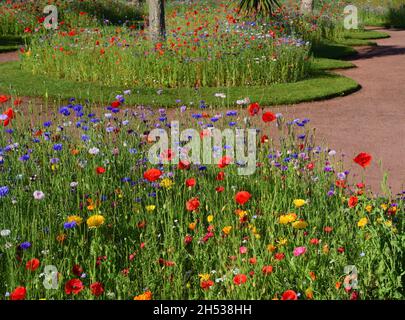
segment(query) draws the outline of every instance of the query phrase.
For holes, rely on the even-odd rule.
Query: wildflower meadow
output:
[[[71,3],[59,0],[50,2],[58,9],[58,28],[44,28],[43,2],[28,3],[7,1],[0,3],[0,39],[15,39],[17,60],[0,64],[0,142],[0,300],[345,300],[404,299],[404,192],[380,193],[371,191],[367,176],[378,160],[373,151],[356,145],[354,154],[345,154],[319,138],[310,117],[296,117],[274,110],[270,102],[278,94],[295,103],[344,96],[361,88],[345,75],[335,75],[329,70],[354,67],[340,56],[353,54],[352,42],[360,44],[388,35],[365,29],[370,20],[388,24],[388,13],[359,4],[360,16],[359,30],[347,31],[343,24],[345,1],[316,1],[311,14],[303,14],[299,1],[282,1],[268,13],[255,10],[244,13],[237,1],[165,1],[165,36],[153,42],[149,36],[148,3],[106,0]],[[401,15],[395,2],[390,10]],[[349,165],[361,173],[353,176]]]

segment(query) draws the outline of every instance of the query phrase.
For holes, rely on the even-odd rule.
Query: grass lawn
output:
[[[218,106],[233,106],[236,100],[248,97],[253,101],[258,101],[263,105],[292,104],[301,102],[319,100],[347,94],[359,89],[359,85],[354,80],[340,76],[323,72],[313,76],[309,79],[294,83],[257,87],[211,88],[203,88],[198,90],[187,88],[165,89],[159,95],[155,89],[139,88],[106,87],[95,83],[82,83],[60,79],[51,79],[44,76],[35,76],[21,70],[18,62],[0,64],[0,92],[20,96],[34,96],[48,98],[61,101],[73,97],[80,99],[88,99],[93,102],[107,103],[124,89],[131,89],[133,94],[128,100],[128,104],[143,104],[168,107],[176,105],[175,100],[180,99],[187,104],[191,102],[198,104],[200,100],[206,101],[209,105]],[[226,93],[226,99],[215,98],[214,93]]]

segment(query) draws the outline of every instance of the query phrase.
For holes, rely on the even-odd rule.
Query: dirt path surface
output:
[[[349,96],[321,102],[307,103],[291,106],[284,106],[269,108],[274,112],[281,112],[286,118],[310,118],[311,126],[316,128],[316,137],[326,142],[330,148],[343,152],[347,155],[345,163],[354,176],[354,181],[360,180],[364,173],[365,182],[370,186],[374,193],[378,193],[382,191],[380,187],[384,172],[388,173],[388,183],[394,195],[405,190],[405,31],[383,30],[392,36],[387,39],[377,40],[378,47],[372,48],[358,48],[359,54],[351,61],[358,67],[356,68],[337,72],[355,80],[362,85],[362,90]],[[353,157],[363,151],[369,153],[373,156],[373,163],[364,171],[351,161]]]
[[[5,53],[0,53],[0,63],[13,61],[17,61],[19,60],[19,56],[18,52],[9,52]]]
[[[267,108],[276,113],[281,112],[285,118],[309,118],[311,122],[311,127],[315,127],[318,141],[323,141],[332,149],[345,154],[345,168],[350,170],[351,182],[360,182],[364,176],[364,181],[374,193],[378,194],[382,193],[381,184],[385,172],[388,173],[388,183],[393,195],[400,193],[405,190],[405,31],[382,30],[390,34],[391,38],[378,40],[378,47],[372,47],[358,48],[359,54],[351,60],[357,68],[337,72],[354,79],[362,85],[362,90],[349,96],[321,102],[306,103],[290,106],[280,106]],[[370,153],[373,157],[372,165],[364,171],[351,161],[360,152]],[[0,62],[13,61],[18,60],[18,53],[5,53],[0,55]]]

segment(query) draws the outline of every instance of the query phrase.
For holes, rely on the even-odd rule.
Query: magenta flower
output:
[[[306,251],[306,247],[296,247],[293,252],[294,256],[299,256],[305,253]]]

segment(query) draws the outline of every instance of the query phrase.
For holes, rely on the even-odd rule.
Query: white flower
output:
[[[92,155],[96,155],[98,154],[100,150],[96,147],[92,147],[94,148],[90,148],[88,152],[90,152],[88,153]]]
[[[7,229],[2,230],[0,231],[0,235],[3,237],[6,237],[10,235],[11,231]]]
[[[35,200],[40,200],[44,199],[45,195],[42,191],[34,191],[33,195]]]
[[[336,155],[336,151],[334,150],[330,150],[332,151],[329,151],[328,155],[331,156],[332,156]]]
[[[71,182],[70,185],[71,188],[76,188],[78,186],[78,182]]]
[[[216,92],[215,97],[225,99],[226,97],[227,96],[223,93],[217,93]]]

